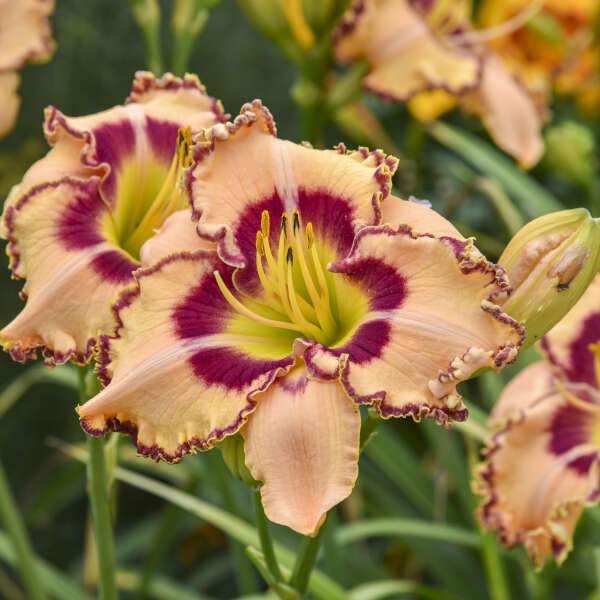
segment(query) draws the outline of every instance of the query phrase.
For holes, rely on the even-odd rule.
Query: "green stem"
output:
[[[383,421],[382,417],[374,410],[369,410],[366,419],[361,426],[360,435],[360,442],[359,444],[360,452],[362,452],[366,446],[371,440],[375,434],[375,430]]]
[[[244,596],[253,594],[259,591],[254,569],[249,559],[246,554],[245,546],[234,539],[229,539],[234,567],[234,572],[240,595]],[[242,517],[238,504],[235,499],[231,487],[232,478],[230,472],[221,455],[217,453],[211,453],[206,457],[213,461],[214,469],[210,469],[216,475],[216,483],[220,491],[224,506],[227,511],[239,517]]]
[[[108,490],[108,480],[104,447],[106,441],[101,437],[86,436],[86,442],[90,460],[87,464],[88,494],[90,502],[98,559],[99,595],[102,600],[117,600],[118,596],[116,582],[116,577],[113,528]],[[81,402],[85,402],[89,398],[86,391],[85,370],[80,368],[80,385],[79,390]]]
[[[140,29],[144,38],[145,44],[146,55],[148,67],[155,75],[160,76],[163,72],[163,61],[161,41],[161,10],[157,0],[128,0],[131,6],[132,14],[136,23]]]
[[[303,541],[289,582],[290,586],[297,590],[302,597],[306,592],[310,575],[315,563],[325,525],[323,525],[315,537],[305,537]]]
[[[274,552],[272,540],[270,534],[268,521],[264,512],[260,491],[259,489],[255,489],[253,493],[257,525],[261,546],[265,561],[271,575],[276,582],[285,582],[282,574]]]
[[[34,557],[34,553],[22,518],[12,494],[3,468],[0,463],[0,515],[14,547],[18,560],[18,568],[20,572],[23,584],[27,592],[27,596],[32,600],[42,600],[46,597],[42,589],[41,584]]]

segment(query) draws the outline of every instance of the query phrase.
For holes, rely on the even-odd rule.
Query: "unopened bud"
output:
[[[589,128],[572,121],[569,121],[549,127],[545,135],[546,149],[544,160],[550,169],[560,174],[574,183],[587,188],[593,185],[595,176],[597,159],[595,142],[593,133]]]
[[[244,439],[238,434],[225,437],[217,446],[221,450],[224,461],[231,472],[236,478],[248,485],[255,486],[259,484],[252,476],[245,463]]]
[[[593,219],[586,209],[580,208],[552,213],[533,220],[518,231],[506,247],[499,260],[499,264],[505,269],[514,290],[502,306],[503,310],[525,326],[526,332],[525,348],[540,338],[564,316],[582,295],[600,268],[600,219]]]

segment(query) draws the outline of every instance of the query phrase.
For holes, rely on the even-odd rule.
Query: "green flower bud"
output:
[[[548,128],[545,135],[546,151],[544,158],[546,164],[549,168],[578,185],[588,188],[594,184],[597,159],[594,135],[588,127],[572,121],[567,121]]]
[[[236,478],[250,486],[260,485],[252,476],[245,463],[244,439],[238,434],[225,437],[217,446],[221,450],[224,461],[231,472]]]
[[[503,311],[523,324],[527,330],[523,349],[539,339],[559,321],[577,301],[586,289],[600,268],[600,219],[594,219],[585,208],[579,208],[552,213],[533,220],[518,231],[506,247],[499,260],[499,264],[506,270],[514,290],[502,306]]]

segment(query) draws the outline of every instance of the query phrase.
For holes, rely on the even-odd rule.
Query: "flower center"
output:
[[[191,128],[179,129],[175,152],[169,168],[165,174],[165,168],[151,160],[142,164],[133,163],[125,167],[119,178],[120,197],[117,201],[114,213],[110,215],[110,222],[107,227],[117,245],[138,261],[142,245],[148,240],[170,215],[189,206],[188,199],[182,179],[184,169],[190,166]]]
[[[347,332],[334,316],[340,312],[335,309],[338,302],[339,292],[332,281],[332,274],[325,270],[314,238],[313,225],[309,222],[303,229],[298,211],[293,212],[290,219],[287,213],[282,214],[278,247],[272,249],[270,243],[270,216],[268,211],[263,211],[261,218],[261,228],[256,235],[256,270],[262,289],[259,300],[246,296],[243,303],[229,290],[218,271],[213,273],[224,297],[239,315],[268,328],[286,330],[328,346],[338,342]]]

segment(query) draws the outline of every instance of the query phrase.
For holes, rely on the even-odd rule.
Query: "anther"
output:
[[[311,222],[309,222],[306,226],[305,232],[306,238],[306,243],[307,249],[311,249],[312,246],[314,242],[314,236],[313,227]]]
[[[293,227],[293,231],[295,235],[299,230],[300,228],[300,223],[299,214],[297,210],[294,210],[292,214]]]
[[[293,250],[291,246],[287,249],[286,261],[292,264],[293,264]]]
[[[283,214],[281,218],[281,230],[285,237],[286,235],[287,237],[287,227],[288,217],[287,213],[283,213]]]
[[[265,239],[268,239],[270,234],[270,216],[268,210],[263,210],[261,217],[261,228],[262,234]]]
[[[256,250],[258,254],[258,255],[262,257],[265,253],[263,234],[262,235],[261,231],[257,231],[256,238]]]

